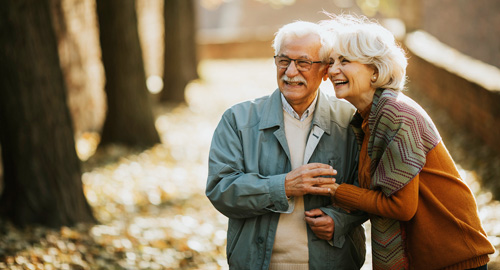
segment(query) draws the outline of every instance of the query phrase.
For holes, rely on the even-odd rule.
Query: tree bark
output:
[[[84,196],[81,178],[80,162],[76,154],[74,137],[70,115],[66,102],[66,90],[59,62],[56,39],[51,22],[49,0],[8,0],[3,2],[0,11],[0,140],[2,147],[2,155],[4,174],[4,189],[0,199],[0,215],[8,218],[18,225],[40,224],[52,227],[67,226],[82,222],[87,223],[95,222],[91,209]]]
[[[149,94],[146,87],[146,79],[138,32],[134,0],[101,0],[96,1],[102,52],[102,57],[106,80],[105,91],[107,95],[107,113],[103,128],[100,146],[114,143],[137,147],[148,147],[160,142],[159,136],[155,126]]]
[[[190,81],[198,78],[197,68],[198,62],[196,44],[196,23],[195,6],[193,0],[166,0],[164,6],[165,30],[164,74],[164,88],[159,99],[163,102],[169,102],[180,103],[185,102],[185,88]]]

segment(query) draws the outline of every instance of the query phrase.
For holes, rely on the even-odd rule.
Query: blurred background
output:
[[[495,0],[138,0],[6,0],[0,13],[0,269],[227,269],[225,254],[227,219],[216,211],[204,195],[209,147],[212,134],[224,110],[235,103],[271,93],[277,86],[271,45],[274,34],[282,25],[297,20],[317,22],[329,18],[321,12],[361,14],[377,20],[395,34],[409,57],[407,94],[419,102],[434,120],[462,176],[476,196],[479,214],[489,238],[498,250],[491,257],[490,269],[500,269],[500,143],[500,2]],[[321,86],[328,94],[335,95],[328,81]],[[369,252],[364,269],[371,269],[371,256]]]

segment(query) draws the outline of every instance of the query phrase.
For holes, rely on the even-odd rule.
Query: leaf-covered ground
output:
[[[80,156],[84,159],[82,179],[87,197],[100,224],[93,226],[64,227],[58,230],[35,226],[21,230],[0,220],[0,269],[215,269],[227,269],[225,250],[227,219],[216,211],[204,195],[204,190],[207,172],[208,149],[213,131],[224,109],[234,103],[270,93],[276,86],[273,59],[253,60],[204,61],[200,66],[201,79],[190,84],[187,89],[188,105],[169,106],[156,109],[157,119],[156,124],[162,138],[162,144],[142,152],[117,146],[110,147],[97,153],[93,152],[99,139],[97,134],[86,134],[77,142]],[[459,169],[477,197],[480,215],[485,229],[496,247],[500,249],[500,204],[487,192],[481,189],[477,179],[478,172]],[[370,269],[370,253],[364,269]],[[490,263],[490,269],[500,269],[496,263]],[[498,251],[491,257],[498,262]]]

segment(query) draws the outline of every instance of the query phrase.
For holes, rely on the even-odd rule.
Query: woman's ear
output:
[[[372,83],[376,81],[377,81],[379,75],[377,70],[375,69],[374,68],[371,78]]]

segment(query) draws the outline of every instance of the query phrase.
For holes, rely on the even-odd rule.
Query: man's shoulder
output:
[[[331,95],[327,95],[329,103],[334,110],[342,110],[346,111],[353,112],[356,110],[354,106],[350,103],[347,101],[343,99],[339,99],[336,97]]]
[[[250,100],[244,101],[233,105],[225,111],[223,117],[234,123],[241,128],[256,125],[261,119],[270,105],[269,103],[272,98],[272,94],[270,95],[264,96]]]
[[[237,110],[235,111],[242,110],[248,110],[257,109],[264,105],[271,97],[271,95],[265,95],[267,96],[263,96],[250,100],[243,101],[233,105],[228,109],[231,110]]]
[[[351,120],[355,112],[356,108],[351,104],[343,99],[339,99],[333,95],[323,94],[322,97],[327,102],[321,102],[322,106],[328,106],[320,110],[325,113],[329,113],[330,117],[330,120],[345,128],[348,127]]]
[[[270,101],[271,95],[267,95],[250,100],[243,101],[233,105],[225,111],[227,112],[225,113],[229,113],[237,115],[245,115],[253,111],[261,111],[269,99]]]

